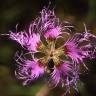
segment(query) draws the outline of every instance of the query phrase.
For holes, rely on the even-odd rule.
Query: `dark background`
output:
[[[67,20],[74,24],[79,32],[84,31],[84,28],[83,23],[86,23],[87,27],[87,28],[91,30],[93,34],[96,34],[96,0],[4,0],[0,0],[0,34],[8,33],[10,29],[11,30],[14,30],[17,23],[18,25],[19,23],[19,30],[21,30],[27,28],[30,22],[39,15],[39,13],[42,9],[44,6],[48,6],[49,2],[50,1],[51,1],[51,3],[50,8],[54,8],[56,14],[60,19],[61,20]],[[6,37],[1,36],[0,39],[0,96],[35,96],[36,92],[37,94],[38,92],[45,82],[42,82],[42,80],[37,81],[37,83],[33,83],[32,85],[24,87],[22,86],[21,82],[16,79],[14,75],[15,66],[16,62],[14,60],[14,53],[21,48],[16,42],[10,40]],[[87,66],[89,67],[89,71],[88,74],[84,73],[80,77],[80,78],[82,82],[83,83],[78,85],[80,93],[76,94],[76,96],[96,96],[96,60],[91,60],[87,62]],[[56,89],[51,92],[50,92],[49,96],[60,96],[60,89],[58,92],[58,89]]]

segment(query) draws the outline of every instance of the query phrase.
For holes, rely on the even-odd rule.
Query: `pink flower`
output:
[[[91,59],[96,58],[96,36],[86,31],[88,30],[85,27],[85,32],[81,33],[76,33],[72,31],[74,27],[70,25],[71,24],[67,22],[63,23],[62,24],[59,20],[59,18],[57,18],[54,12],[54,10],[50,10],[46,8],[45,8],[40,12],[40,16],[39,16],[31,23],[29,27],[29,31],[27,31],[21,32],[23,31],[17,32],[10,32],[9,37],[17,42],[25,49],[27,49],[27,52],[21,55],[20,57],[17,53],[16,56],[17,57],[16,61],[18,64],[15,74],[17,78],[23,80],[23,85],[25,85],[36,79],[37,79],[41,76],[46,73],[50,78],[49,79],[50,84],[54,86],[62,85],[63,86],[67,88],[66,92],[70,92],[70,88],[75,88],[73,89],[77,90],[77,85],[79,78],[80,69],[80,65],[83,65],[87,68],[85,65],[84,61],[84,59],[90,58]],[[66,36],[63,34],[67,34],[69,37],[63,44],[58,47],[56,47],[56,45],[59,37],[60,40],[63,39],[65,40]],[[26,54],[30,55],[31,59],[24,55],[26,55]],[[63,40],[61,41],[59,41],[59,43],[63,42]]]

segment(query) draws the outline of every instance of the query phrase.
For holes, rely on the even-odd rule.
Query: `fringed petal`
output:
[[[45,37],[49,39],[54,39],[58,38],[58,37],[61,33],[61,28],[57,27],[49,30],[45,33]]]
[[[91,59],[95,59],[96,57],[96,46],[95,46],[92,44],[88,44],[88,45],[81,47],[82,51],[84,52],[86,57],[84,58]]]
[[[31,82],[32,81],[36,79],[44,74],[44,67],[42,66],[40,66],[39,62],[35,60],[30,61],[32,60],[27,60],[20,57],[18,58],[20,59],[15,61],[18,63],[18,68],[15,72],[16,77],[19,79],[23,80],[23,85],[27,85],[26,84]]]
[[[11,39],[16,41],[23,47],[30,51],[35,51],[36,52],[39,44],[40,42],[40,35],[36,33],[33,33],[29,35],[27,32],[15,32],[17,33],[13,32],[10,32],[10,37]]]
[[[65,84],[64,83],[64,82],[66,78],[66,77],[70,77],[70,73],[72,73],[72,69],[71,66],[69,62],[66,62],[62,64],[58,67],[55,67],[53,72],[51,73],[51,77],[49,81],[51,82],[51,85],[55,87],[60,84],[63,86],[63,85],[67,85]]]
[[[64,45],[64,53],[72,59],[72,60],[77,62],[78,63],[83,62],[83,58],[85,57],[85,52],[83,51],[82,50],[79,46],[79,44],[87,40],[83,40],[83,36],[84,37],[82,34],[78,33],[75,33],[77,34],[73,34],[75,35],[67,41]]]
[[[10,37],[11,39],[16,41],[20,44],[22,45],[20,46],[23,46],[27,44],[28,40],[27,37],[28,39],[28,34],[25,32],[10,32]]]

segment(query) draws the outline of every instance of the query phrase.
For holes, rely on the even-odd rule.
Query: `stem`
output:
[[[48,96],[50,90],[47,84],[43,86],[36,95],[37,96]]]

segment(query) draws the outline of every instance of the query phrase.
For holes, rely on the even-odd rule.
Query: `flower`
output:
[[[85,25],[85,32],[81,33],[73,33],[71,29],[75,27],[71,25],[67,21],[63,22],[63,23],[59,21],[59,18],[57,18],[54,12],[54,10],[49,10],[48,8],[44,8],[40,13],[40,16],[39,16],[31,23],[29,27],[29,31],[11,32],[9,34],[9,38],[18,42],[23,48],[27,50],[27,53],[22,54],[22,56],[17,54],[16,55],[17,58],[16,61],[18,64],[15,74],[17,78],[23,80],[23,85],[25,85],[45,74],[48,74],[49,76],[49,83],[53,86],[63,85],[62,86],[62,87],[66,87],[66,92],[70,92],[70,88],[73,88],[77,90],[77,86],[79,79],[80,69],[80,65],[82,65],[86,68],[87,68],[85,64],[84,59],[86,59],[90,57],[91,60],[93,57],[96,58],[96,43],[92,42],[95,40],[96,42],[96,36],[88,32]],[[63,45],[62,45],[57,48],[56,45],[58,38],[65,38],[65,35],[63,34],[67,34],[69,36],[68,40],[63,43]],[[25,55],[28,54],[31,56],[31,61],[27,56],[25,59]],[[39,57],[35,54],[39,54],[40,55]],[[42,39],[43,36],[43,41]],[[45,43],[46,41],[46,45]]]

